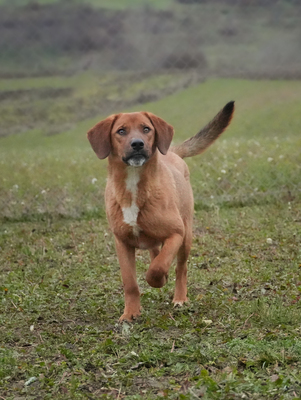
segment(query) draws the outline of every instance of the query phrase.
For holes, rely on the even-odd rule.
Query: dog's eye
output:
[[[148,133],[150,130],[150,128],[148,127],[144,127],[143,130],[144,133]]]
[[[122,128],[120,129],[116,132],[120,135],[125,135],[126,133],[125,129]]]

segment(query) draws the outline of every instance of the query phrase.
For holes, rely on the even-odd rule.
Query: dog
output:
[[[124,290],[125,306],[120,321],[131,321],[141,315],[140,294],[136,276],[135,248],[149,250],[151,262],[146,275],[146,280],[151,287],[160,288],[166,284],[169,270],[173,261],[177,257],[175,290],[173,300],[175,306],[182,306],[187,300],[187,262],[191,247],[194,204],[188,168],[183,159],[200,154],[221,135],[231,121],[234,111],[234,102],[231,101],[201,130],[194,136],[179,145],[170,148],[174,132],[173,127],[159,117],[149,112],[123,113],[112,115],[96,124],[87,135],[93,150],[100,159],[108,158],[108,178],[105,193],[106,214],[111,229],[114,235],[117,254],[120,266]]]

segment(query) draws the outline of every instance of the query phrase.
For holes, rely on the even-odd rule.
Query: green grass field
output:
[[[58,92],[54,100],[37,100],[25,114],[26,122],[18,118],[15,106],[20,99],[9,98],[14,129],[9,136],[0,138],[0,251],[0,398],[5,399],[174,399],[301,399],[301,314],[300,310],[301,282],[301,144],[300,127],[301,81],[254,81],[227,79],[212,79],[148,104],[129,106],[128,110],[144,109],[156,113],[176,128],[175,141],[180,141],[192,135],[221,109],[227,101],[236,100],[236,113],[231,126],[205,154],[188,160],[195,197],[194,241],[189,262],[189,305],[176,310],[171,305],[174,283],[174,271],[163,290],[149,288],[144,279],[149,257],[145,252],[137,252],[139,282],[142,293],[143,315],[135,324],[117,324],[123,309],[123,291],[112,237],[105,218],[103,194],[106,176],[106,161],[98,161],[87,141],[85,132],[105,114],[92,118],[86,113],[68,123],[76,108],[60,108],[68,95],[72,103],[75,95],[85,104],[93,88],[93,78],[85,76],[83,82],[64,79],[0,82],[0,92],[33,88],[38,91],[49,88],[72,88],[74,92]],[[42,123],[38,115],[47,115],[50,106],[56,127],[66,121],[62,134],[50,135],[46,128],[51,122]],[[9,112],[1,113],[0,124],[4,125]],[[113,85],[107,76],[108,88]]]
[[[73,3],[82,4],[87,4],[92,5],[95,7],[114,9],[122,9],[149,5],[156,8],[165,8],[169,6],[173,3],[173,0],[112,0],[114,1],[106,0],[77,0]],[[33,3],[31,0],[0,0],[0,5],[5,5],[22,6]],[[48,4],[56,3],[60,0],[39,0],[34,3],[43,5]]]
[[[0,129],[0,137],[37,130],[40,136],[49,136],[75,128],[79,122],[96,115],[109,113],[118,108],[128,106],[152,99],[157,99],[179,90],[188,85],[191,79],[187,73],[161,73],[156,75],[148,74],[142,74],[138,75],[132,72],[121,73],[119,72],[103,73],[89,71],[65,77],[60,76],[32,78],[6,79],[0,79],[0,96],[1,106]]]

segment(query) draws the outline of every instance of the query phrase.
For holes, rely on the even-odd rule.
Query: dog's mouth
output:
[[[148,159],[149,158],[146,154],[141,152],[142,153],[135,153],[123,158],[123,162],[124,162],[128,165],[134,167],[140,167],[144,165]]]

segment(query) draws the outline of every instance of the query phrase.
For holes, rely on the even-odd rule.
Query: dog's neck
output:
[[[149,194],[149,181],[157,170],[158,164],[158,156],[157,151],[144,165],[139,167],[129,166],[122,162],[122,164],[109,157],[109,176],[108,181],[114,188],[115,200],[121,209],[123,216],[123,221],[128,225],[132,227],[134,236],[139,236],[140,230],[138,223],[138,215],[145,203]]]
[[[144,165],[137,167],[126,165],[121,159],[116,157],[117,156],[110,155],[108,159],[108,176],[111,181],[116,186],[120,188],[120,184],[124,183],[124,190],[127,189],[127,180],[129,177],[129,181],[135,180],[139,176],[141,181],[146,183],[157,169],[159,161],[158,152],[157,150]]]
[[[146,195],[147,190],[150,181],[157,172],[159,161],[157,151],[143,166],[139,167],[128,166],[122,161],[116,162],[116,159],[109,157],[108,172],[108,181],[110,181],[110,185],[114,185],[116,196],[116,200],[122,208],[125,207],[129,207],[135,202],[141,203]]]

